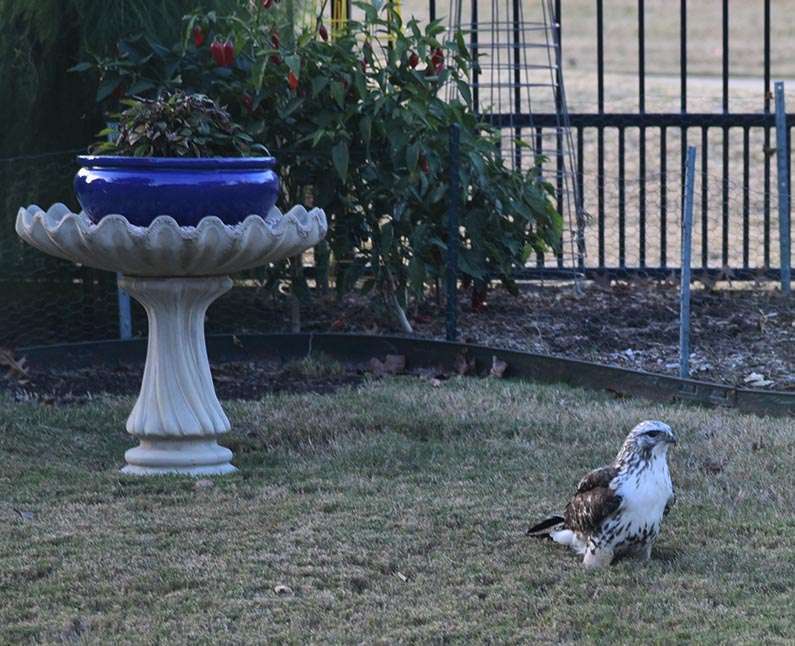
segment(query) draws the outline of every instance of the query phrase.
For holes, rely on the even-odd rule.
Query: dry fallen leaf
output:
[[[405,356],[401,355],[387,355],[383,362],[377,358],[372,358],[368,365],[370,372],[377,376],[392,375],[399,374],[405,370],[406,362]]]
[[[13,510],[19,515],[22,520],[27,521],[34,521],[34,516],[33,512],[20,510],[18,508]]]
[[[406,364],[406,358],[402,355],[387,355],[385,359],[384,366],[389,374],[397,374],[405,370]]]
[[[474,358],[468,358],[465,353],[457,354],[454,364],[454,368],[457,373],[462,376],[473,373],[475,370],[475,362]]]
[[[193,489],[198,491],[199,490],[209,489],[214,487],[214,482],[210,479],[204,478],[196,481],[193,486]]]
[[[371,358],[368,364],[368,370],[376,376],[380,377],[386,374],[384,363],[375,357]]]
[[[765,387],[773,385],[774,381],[766,379],[762,373],[753,372],[746,376],[743,380],[745,384],[751,387]]]
[[[492,359],[492,366],[490,372],[490,376],[498,378],[502,378],[507,370],[508,366],[507,362],[499,359],[494,355]]]
[[[4,367],[8,369],[7,376],[16,380],[21,384],[26,384],[29,380],[29,374],[26,365],[26,360],[24,357],[18,360],[14,356],[11,350],[4,348],[0,348],[0,367]]]
[[[711,474],[716,475],[722,471],[725,465],[725,461],[713,460],[707,460],[702,463],[702,467],[704,471]]]

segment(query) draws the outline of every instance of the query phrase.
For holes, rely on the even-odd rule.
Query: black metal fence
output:
[[[665,3],[668,8],[679,13],[679,110],[675,112],[647,112],[646,1],[637,0],[637,111],[607,112],[605,102],[606,2],[595,0],[596,77],[597,99],[594,112],[575,111],[567,115],[576,146],[576,173],[580,187],[579,199],[590,216],[585,259],[558,257],[558,263],[545,264],[542,257],[524,273],[527,277],[552,276],[577,268],[586,274],[665,276],[678,269],[677,230],[684,187],[686,149],[690,143],[699,146],[700,184],[697,188],[698,214],[694,276],[712,275],[739,279],[777,278],[782,261],[776,244],[778,216],[776,210],[774,144],[770,133],[775,126],[771,86],[771,0],[754,3],[762,15],[762,31],[745,33],[745,38],[762,40],[763,62],[759,77],[759,112],[735,112],[730,107],[730,0],[722,0],[715,23],[720,25],[721,69],[721,110],[717,112],[689,112],[688,102],[688,1]],[[502,128],[520,128],[525,139],[536,143],[536,153],[543,153],[544,132],[560,128],[559,111],[490,114],[490,120]],[[560,60],[565,62],[566,3],[554,0],[554,30]],[[474,17],[478,16],[478,0],[462,0]],[[430,16],[437,16],[436,0],[430,0]],[[516,29],[520,29],[520,11],[513,11]],[[755,158],[760,149],[765,153],[760,165]],[[792,129],[793,119],[787,118],[787,130]],[[568,92],[569,101],[577,98]],[[717,160],[710,151],[717,150]]]

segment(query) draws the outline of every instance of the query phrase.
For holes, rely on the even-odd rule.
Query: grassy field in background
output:
[[[434,386],[413,378],[394,378],[327,395],[284,395],[226,404],[234,429],[227,443],[236,450],[240,473],[203,488],[187,478],[130,479],[118,474],[122,452],[133,443],[122,427],[133,400],[102,397],[87,405],[55,407],[0,398],[0,643],[75,641],[79,643],[446,643],[450,642],[599,643],[789,643],[795,630],[791,604],[795,586],[793,468],[795,464],[795,421],[745,417],[732,412],[620,400],[562,387],[459,378]],[[669,421],[681,438],[671,462],[679,502],[667,520],[650,565],[627,562],[590,574],[564,549],[523,536],[528,521],[560,508],[583,472],[612,458],[629,428],[644,417]]]

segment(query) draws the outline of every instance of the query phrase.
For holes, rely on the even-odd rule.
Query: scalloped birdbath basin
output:
[[[126,452],[123,473],[142,475],[181,473],[194,475],[231,473],[237,469],[231,464],[232,452],[218,444],[218,437],[230,430],[230,424],[216,396],[209,367],[204,332],[204,316],[211,303],[233,286],[229,274],[293,256],[317,244],[326,236],[327,224],[324,211],[297,206],[284,214],[274,207],[265,218],[253,215],[231,226],[214,217],[203,218],[196,227],[179,226],[170,216],[159,216],[147,227],[131,225],[123,215],[106,215],[95,225],[84,212],[74,213],[60,203],[45,211],[34,205],[18,211],[15,230],[22,239],[43,252],[81,264],[122,274],[118,283],[146,308],[149,324],[147,355],[141,390],[126,426],[128,432],[139,439],[140,444]]]

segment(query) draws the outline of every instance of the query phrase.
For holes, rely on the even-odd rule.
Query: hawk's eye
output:
[[[659,431],[653,430],[655,431],[649,431],[648,430],[647,435],[653,438],[658,436],[661,432]]]

